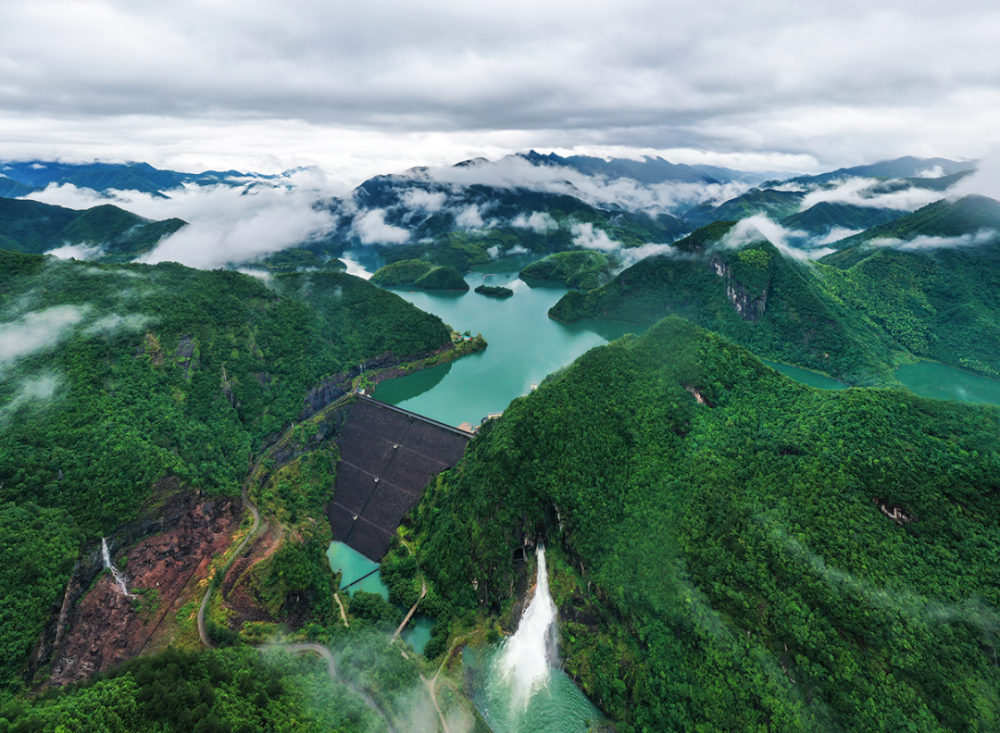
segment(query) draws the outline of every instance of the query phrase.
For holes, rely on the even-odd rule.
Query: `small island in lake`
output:
[[[484,284],[475,288],[475,292],[483,295],[501,298],[505,298],[512,297],[514,293],[512,289],[501,286],[489,286]]]

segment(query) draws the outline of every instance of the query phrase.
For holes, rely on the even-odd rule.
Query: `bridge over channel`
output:
[[[326,510],[335,538],[374,561],[379,561],[387,551],[402,517],[419,502],[424,488],[435,475],[458,464],[472,435],[459,429],[359,394],[351,408],[338,440],[340,459],[338,464],[334,498]]]

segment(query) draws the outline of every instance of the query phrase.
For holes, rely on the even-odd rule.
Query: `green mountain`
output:
[[[200,173],[188,173],[158,169],[146,163],[131,162],[122,164],[97,162],[80,164],[38,160],[32,161],[0,161],[0,174],[32,189],[42,189],[49,185],[73,185],[79,188],[87,188],[103,193],[113,190],[130,190],[143,192],[159,198],[169,198],[165,192],[182,187],[184,184],[207,185],[242,183],[248,179],[273,180],[281,177],[233,171],[207,171]]]
[[[372,275],[371,282],[376,285],[391,286],[411,285],[418,288],[432,290],[469,290],[469,286],[460,272],[451,267],[430,264],[422,260],[413,259],[399,261],[382,267]]]
[[[20,197],[41,189],[33,186],[29,186],[4,176],[0,175],[0,198],[13,198]]]
[[[752,245],[739,251],[719,246],[731,224],[720,223],[704,228],[677,244],[678,256],[649,258],[626,270],[608,284],[589,293],[568,292],[549,313],[563,322],[589,317],[648,324],[668,314],[681,315],[767,357],[830,373],[856,385],[883,382],[901,352],[926,357],[994,376],[1000,373],[1000,212],[1000,202],[976,195],[952,202],[942,201],[839,242],[840,250],[810,264],[794,262],[767,245]],[[750,257],[759,258],[760,269],[746,268]]]
[[[940,201],[887,225],[879,226],[838,243],[843,249],[820,260],[832,266],[827,272],[824,283],[830,293],[878,324],[892,340],[913,353],[995,376],[1000,372],[1000,202],[983,197],[969,196],[954,202]],[[872,246],[880,240],[888,244]]]
[[[231,271],[195,271],[170,262],[154,266],[92,264],[0,251],[0,370],[0,522],[5,539],[0,549],[0,699],[17,688],[53,604],[58,608],[74,562],[83,548],[93,550],[95,539],[141,516],[171,486],[212,495],[238,495],[252,459],[295,419],[324,405],[324,395],[311,391],[327,376],[428,353],[451,343],[449,329],[439,319],[358,278],[335,272],[277,274],[267,282]]]
[[[648,257],[622,272],[605,285],[587,293],[569,291],[550,311],[551,317],[568,322],[584,318],[598,318],[650,325],[667,315],[677,315],[715,331],[765,357],[789,362],[837,376],[855,384],[887,381],[890,352],[877,328],[851,309],[829,297],[815,277],[812,266],[786,257],[762,236],[735,248],[721,245],[735,223],[720,222],[702,228],[675,244],[676,254]]]
[[[976,169],[976,161],[959,162],[941,158],[932,158],[926,159],[906,156],[901,158],[853,167],[843,168],[817,175],[796,177],[788,180],[806,185],[823,184],[842,179],[854,177],[896,179],[912,179],[925,172],[939,168],[944,177],[960,176]],[[918,178],[922,181],[935,181],[941,178]]]
[[[533,150],[528,153],[515,156],[538,166],[555,166],[571,168],[587,175],[611,178],[629,178],[645,184],[655,184],[670,181],[679,181],[691,183],[717,183],[716,178],[704,171],[705,167],[671,163],[658,156],[654,157],[646,156],[641,161],[614,158],[609,160],[590,156],[574,156],[562,157],[554,153],[540,154]],[[720,175],[719,180],[725,180],[726,169],[717,168],[712,170]],[[731,174],[739,172],[727,171]]]
[[[906,211],[861,206],[849,204],[828,202],[820,202],[806,210],[785,217],[779,221],[784,227],[814,235],[824,235],[836,227],[850,230],[863,230],[893,221],[906,215]]]
[[[840,267],[846,267],[859,261],[871,251],[871,243],[881,240],[887,240],[902,244],[920,237],[944,237],[949,238],[976,235],[983,231],[1000,231],[1000,202],[981,195],[968,195],[953,201],[945,199],[933,203],[894,221],[874,227],[837,243],[838,252],[830,255],[823,259],[825,263]]]
[[[747,193],[716,206],[709,204],[702,204],[685,212],[682,219],[696,227],[719,221],[734,221],[760,214],[764,214],[773,219],[779,220],[798,212],[804,194],[800,192],[753,188]]]
[[[994,577],[1000,556],[1000,409],[927,400],[899,390],[816,391],[780,376],[744,349],[675,317],[636,337],[590,351],[481,429],[458,468],[428,490],[416,514],[418,559],[437,591],[455,599],[455,617],[488,610],[506,624],[516,588],[530,585],[533,570],[512,562],[516,550],[545,542],[566,670],[622,731],[713,730],[845,731],[904,730],[924,731],[989,730],[1000,717],[1000,671],[995,658],[1000,591]]]
[[[520,278],[528,280],[539,280],[564,283],[569,287],[582,290],[591,290],[609,281],[613,272],[619,266],[618,259],[604,253],[595,251],[574,251],[556,253],[530,264],[520,272]]]
[[[153,248],[159,240],[185,226],[186,222],[176,218],[160,221],[151,221],[109,204],[101,205],[81,211],[28,200],[0,198],[0,245],[7,250],[38,254],[67,245],[80,244],[99,247],[101,251],[100,258],[109,261],[128,261]]]

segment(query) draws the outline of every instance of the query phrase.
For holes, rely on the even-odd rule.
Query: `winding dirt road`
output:
[[[253,517],[253,525],[233,554],[233,558],[240,554],[257,531],[261,523],[261,518],[259,510],[249,499],[248,495],[249,477],[241,490],[242,503],[251,513]],[[209,648],[216,648],[208,635],[205,622],[205,615],[213,590],[211,580],[198,612],[197,622],[199,635],[203,644]],[[255,465],[251,477],[256,469]]]

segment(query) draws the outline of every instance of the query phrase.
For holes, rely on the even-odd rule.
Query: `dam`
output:
[[[335,538],[376,563],[385,555],[403,516],[418,503],[425,487],[435,475],[458,464],[472,435],[459,429],[406,410],[358,394],[352,406],[338,438],[339,453],[334,498],[325,510]]]

